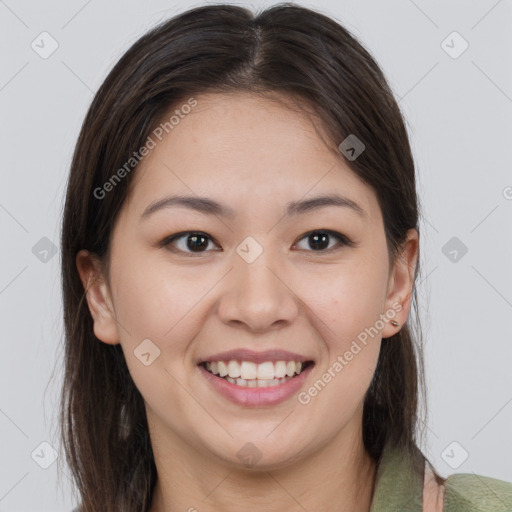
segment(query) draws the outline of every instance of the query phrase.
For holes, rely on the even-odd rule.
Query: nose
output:
[[[271,259],[267,251],[264,251],[254,262],[248,263],[235,254],[234,268],[229,272],[223,283],[223,290],[217,312],[223,322],[235,327],[243,327],[253,332],[263,332],[284,327],[294,321],[299,312],[299,302],[293,290],[293,283],[287,282],[285,272],[280,272],[275,260]]]

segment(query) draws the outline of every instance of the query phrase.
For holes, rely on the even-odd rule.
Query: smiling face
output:
[[[341,447],[361,438],[362,403],[377,364],[382,337],[389,337],[400,329],[389,324],[391,317],[401,324],[407,319],[417,245],[414,231],[403,258],[390,268],[382,215],[374,192],[349,169],[344,160],[327,149],[309,119],[274,102],[246,94],[197,96],[197,105],[140,163],[112,233],[108,280],[90,283],[95,270],[91,256],[82,251],[76,260],[84,284],[89,283],[88,301],[97,337],[105,343],[121,343],[130,373],[145,401],[153,442],[176,457],[187,449],[197,457],[243,467],[240,451],[250,441],[261,452],[260,468],[277,468],[318,452],[325,447]],[[260,353],[269,350],[285,350],[296,355],[289,358],[315,362],[301,378],[300,386],[281,399],[258,403],[258,389],[251,388],[253,401],[245,401],[231,383],[214,384],[198,361],[214,360],[217,353],[239,349]],[[302,203],[322,196],[338,197],[337,204]],[[307,391],[327,372],[332,376],[316,393]],[[191,196],[188,207],[168,198],[178,196]],[[189,206],[200,197],[219,205],[202,202],[202,208]],[[220,390],[227,388],[234,392],[229,397]],[[280,387],[262,387],[264,393]]]

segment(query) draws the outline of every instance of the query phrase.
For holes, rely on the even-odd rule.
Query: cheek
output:
[[[134,382],[144,398],[145,402],[154,410],[159,410],[164,403],[172,403],[178,410],[189,398],[180,385],[187,377],[186,359],[191,341],[195,337],[203,319],[198,317],[202,312],[200,304],[215,281],[214,277],[207,279],[194,277],[180,270],[147,258],[136,258],[135,254],[129,258],[118,259],[118,264],[113,268],[112,281],[114,292],[114,303],[120,326],[119,331],[123,351],[128,368]]]
[[[343,267],[327,269],[316,277],[317,287],[309,287],[308,299],[304,301],[313,307],[313,315],[309,318],[319,333],[327,355],[326,360],[321,361],[319,378],[324,382],[329,382],[321,393],[320,403],[329,409],[321,413],[336,425],[338,421],[347,421],[362,401],[372,379],[378,360],[381,343],[380,332],[383,326],[378,320],[383,309],[387,280],[387,267],[373,257],[360,256]],[[340,408],[332,411],[327,404],[338,403]]]
[[[314,290],[309,292],[309,303],[314,305],[316,314],[325,322],[330,339],[334,337],[343,345],[366,328],[373,327],[383,310],[387,281],[386,269],[369,262],[361,260],[356,264],[342,268],[338,267],[336,271],[325,273],[321,279],[316,281],[317,285]]]
[[[119,328],[121,343],[129,371],[137,387],[148,404],[156,410],[162,400],[171,400],[177,408],[189,399],[180,384],[189,378],[190,351],[195,347],[194,341],[206,322],[211,304],[209,292],[220,278],[216,272],[199,272],[191,266],[178,268],[158,259],[129,257],[119,262],[112,276],[112,281],[115,286],[115,306],[119,321],[125,328]],[[149,365],[144,365],[144,358],[151,360]],[[142,355],[149,353],[149,357]]]
[[[210,278],[203,276],[191,266],[187,268],[180,268],[155,258],[141,257],[134,257],[119,259],[112,276],[115,296],[114,300],[118,319],[126,326],[125,339],[128,331],[133,339],[154,338],[160,340],[175,338],[174,334],[186,325],[190,316],[215,282],[214,275]]]
[[[384,269],[361,263],[343,271],[338,271],[336,275],[325,276],[317,290],[310,298],[310,304],[314,304],[314,314],[311,319],[320,335],[327,353],[327,360],[322,360],[317,377],[322,383],[313,386],[319,390],[317,406],[322,409],[321,418],[334,429],[340,424],[348,422],[362,402],[373,377],[378,360],[381,344],[381,335],[382,325],[377,322],[382,311],[386,281]],[[315,394],[315,390],[310,391]]]

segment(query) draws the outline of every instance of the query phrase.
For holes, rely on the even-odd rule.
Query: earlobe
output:
[[[398,332],[407,319],[409,314],[412,300],[412,293],[414,285],[414,277],[419,251],[419,235],[416,229],[410,229],[401,251],[397,256],[392,270],[390,275],[385,306],[385,314],[389,318],[388,322],[382,331],[382,337],[386,338],[390,337]],[[393,326],[389,320],[393,320],[399,324],[398,326]]]
[[[86,250],[80,250],[76,257],[76,266],[85,291],[87,302],[94,324],[94,333],[97,338],[105,343],[111,344],[115,344],[119,343],[119,332],[117,327],[117,323],[108,285],[101,269],[101,263],[98,257],[94,254]]]

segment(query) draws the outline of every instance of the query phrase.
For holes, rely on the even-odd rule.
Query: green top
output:
[[[412,458],[405,451],[386,445],[377,469],[374,493],[370,512],[422,512],[423,481],[425,458],[419,449],[416,458]],[[461,473],[448,476],[445,482],[444,505],[443,512],[512,512],[512,483],[475,474],[466,474]],[[72,512],[80,512],[81,508],[77,507]]]
[[[418,457],[416,461],[404,451],[394,447],[386,446],[377,469],[375,488],[370,512],[422,512],[423,480],[425,458],[418,449]],[[512,483],[476,474],[459,473],[450,475],[446,479],[444,497],[444,512],[512,512]]]

